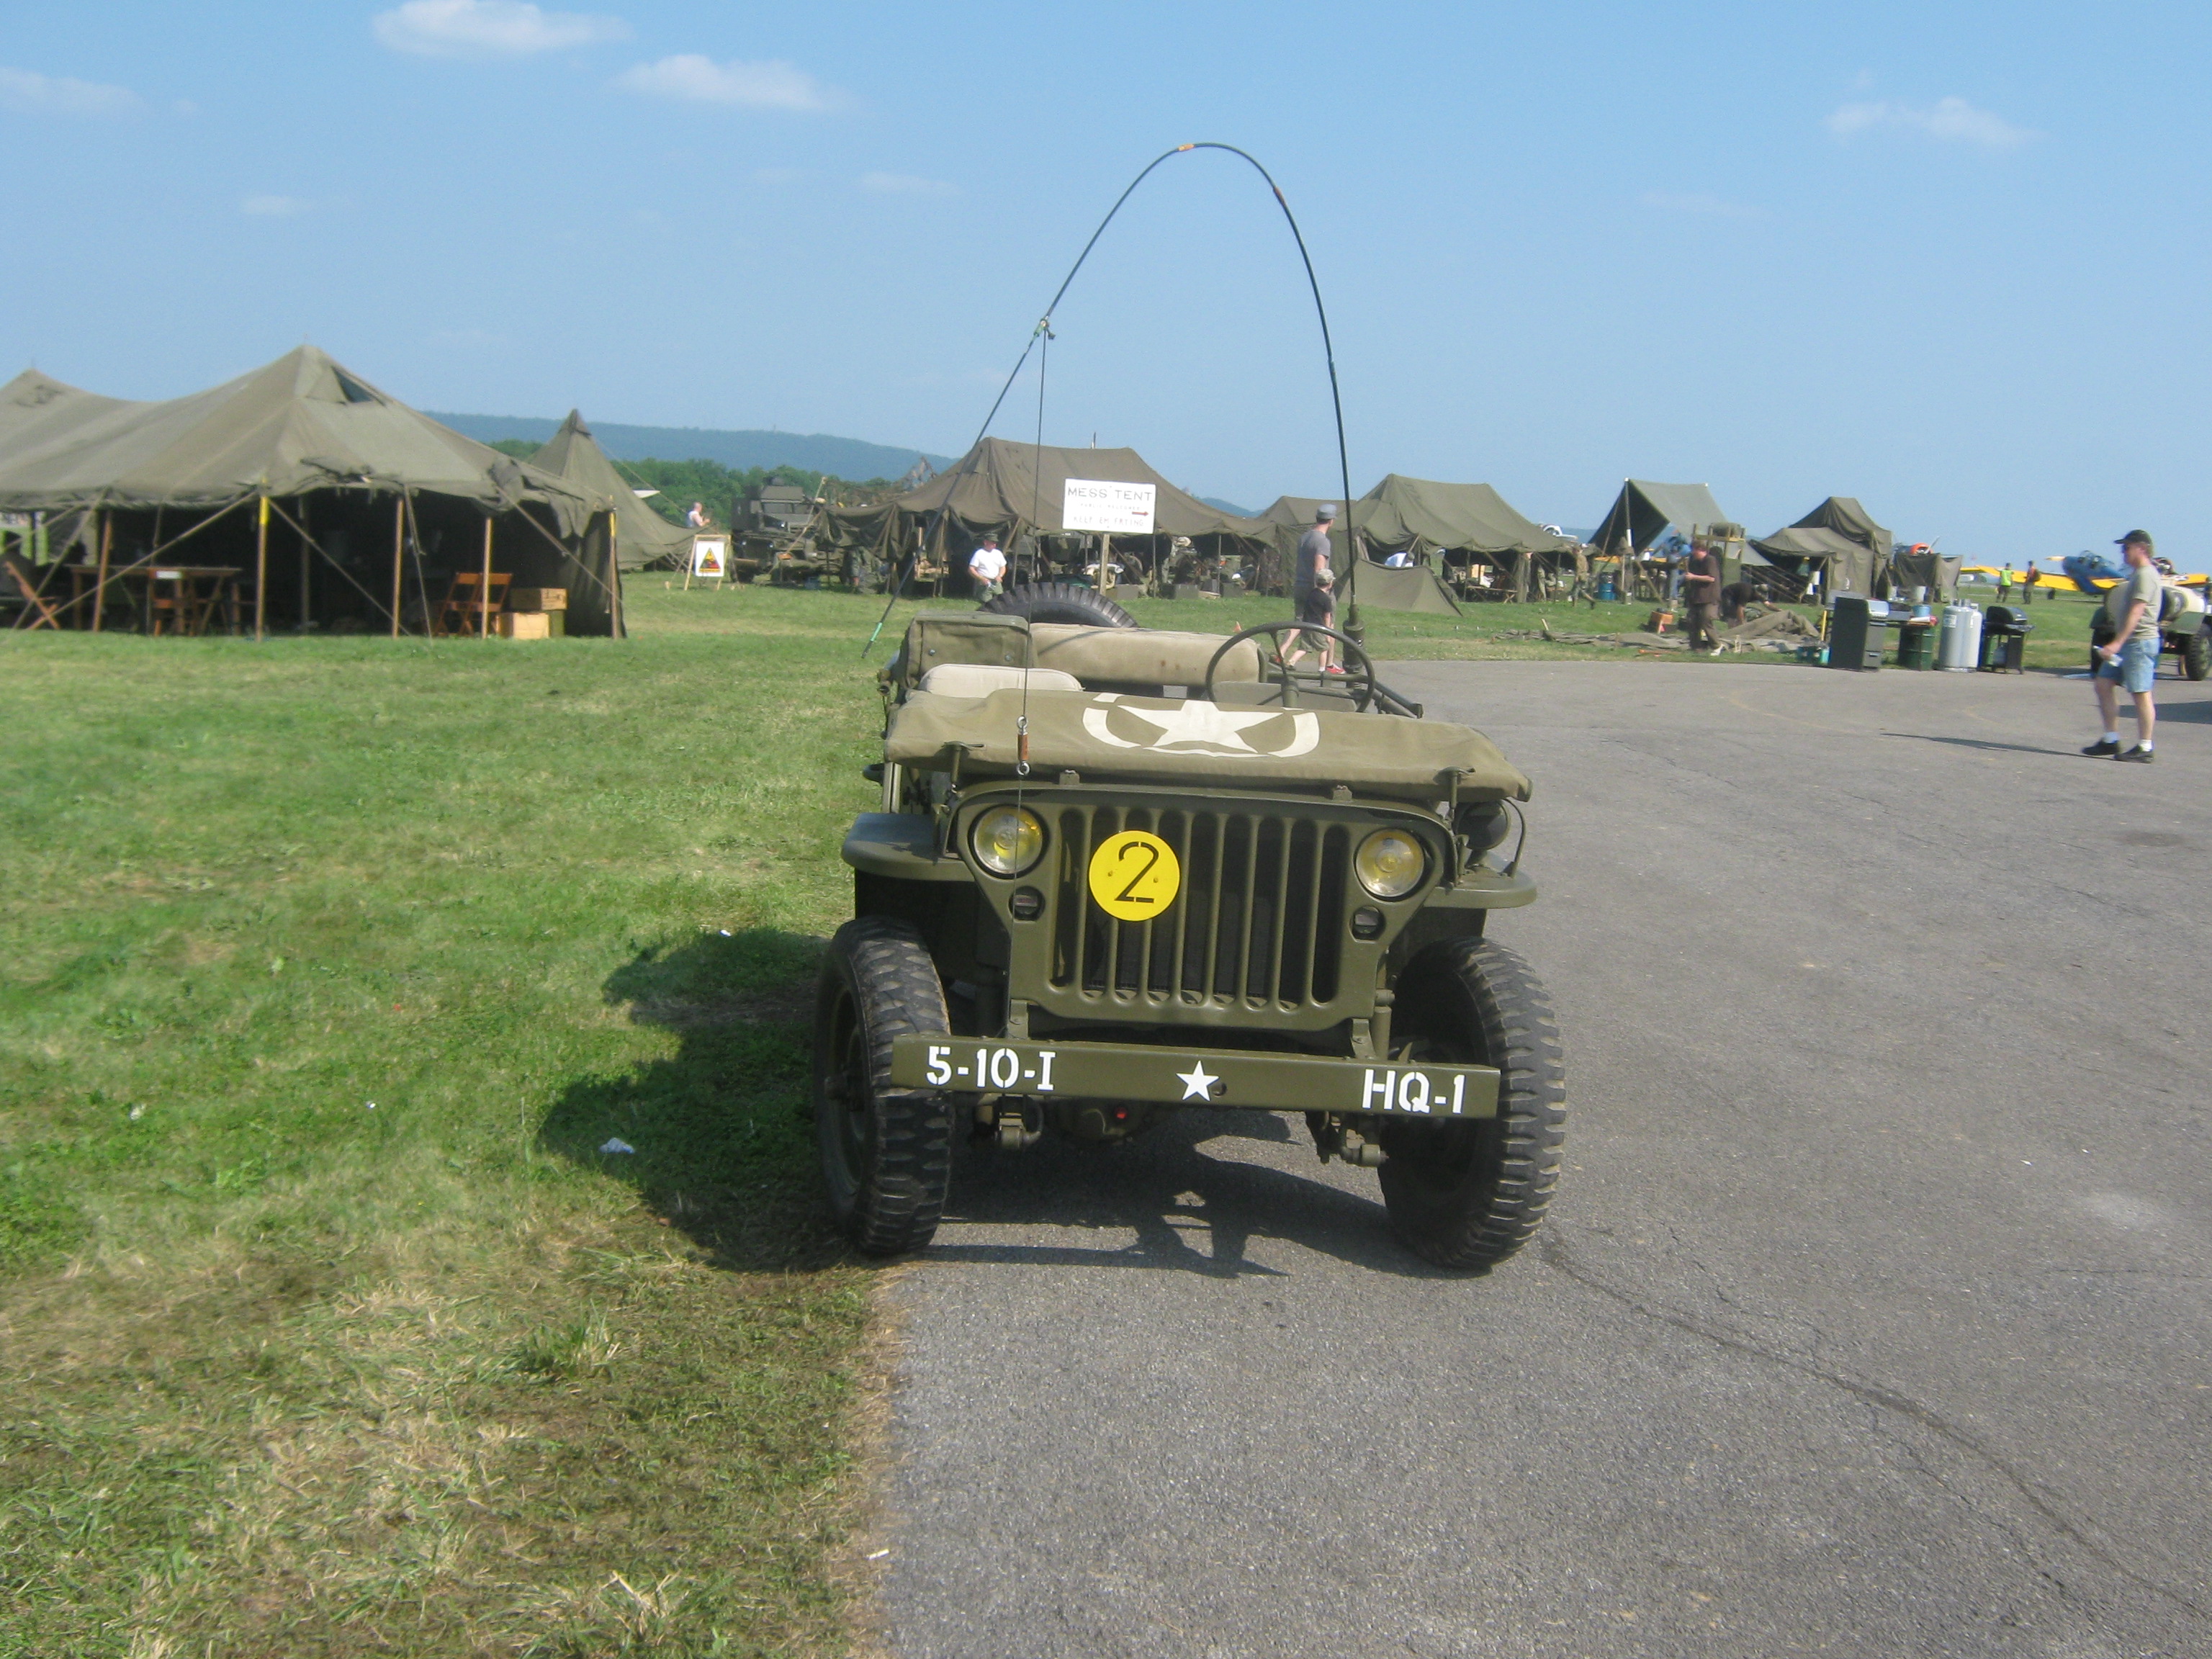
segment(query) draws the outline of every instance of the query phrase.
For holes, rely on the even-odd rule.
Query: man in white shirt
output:
[[[1000,548],[995,535],[986,533],[969,560],[969,569],[974,586],[975,597],[981,602],[987,602],[1001,595],[1004,591],[1003,580],[1007,567],[1006,556]]]

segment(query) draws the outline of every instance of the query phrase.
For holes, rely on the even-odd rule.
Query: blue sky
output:
[[[1759,534],[1834,493],[1858,495],[1894,531],[1968,554],[2053,557],[2145,525],[2188,567],[2212,562],[2207,443],[2207,13],[2178,6],[955,6],[526,5],[513,0],[214,6],[0,3],[0,374],[23,362],[116,396],[167,397],[215,382],[311,337],[389,391],[432,409],[817,431],[958,453],[1091,226],[1145,161],[1184,138],[1235,142],[1267,162],[1302,219],[1335,327],[1356,490],[1385,471],[1491,482],[1535,518],[1593,524],[1622,476],[1703,481]],[[1239,162],[1200,152],[1163,167],[1125,210],[1059,312],[1044,413],[1048,441],[1131,443],[1180,483],[1247,503],[1334,489],[1334,449],[1318,340],[1295,254],[1270,198]],[[1027,437],[1036,416],[1032,379],[994,429]]]

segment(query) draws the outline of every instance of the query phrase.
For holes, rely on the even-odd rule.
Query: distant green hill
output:
[[[938,470],[951,465],[951,459],[919,451],[824,434],[786,434],[774,431],[654,427],[590,421],[591,431],[602,447],[616,460],[707,460],[741,471],[783,466],[849,479],[897,478],[907,473],[919,455]],[[540,445],[554,436],[559,419],[428,412],[436,420],[478,441],[524,441]]]

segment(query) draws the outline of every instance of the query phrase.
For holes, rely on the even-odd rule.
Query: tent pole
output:
[[[400,613],[402,602],[405,511],[405,499],[404,494],[395,496],[393,555],[391,617],[391,637],[397,640],[400,634]]]
[[[311,497],[300,497],[302,522],[294,527],[300,532],[300,631],[304,635],[308,631],[311,620],[311,550],[305,521],[308,514]]]
[[[484,525],[482,562],[482,586],[479,595],[480,638],[488,640],[490,635],[489,601],[489,584],[491,579],[494,520],[488,512]]]
[[[94,604],[92,630],[95,635],[102,631],[105,592],[107,583],[112,538],[112,511],[103,509],[100,515],[101,521],[97,580]]]
[[[611,617],[611,638],[626,638],[617,552],[618,516],[611,507],[607,514],[607,556]]]
[[[264,639],[267,566],[267,542],[270,515],[270,501],[264,494],[259,500],[257,534],[257,575],[255,601],[254,637],[258,641]]]

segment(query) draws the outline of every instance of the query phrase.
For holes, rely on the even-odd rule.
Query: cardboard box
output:
[[[497,632],[501,638],[521,640],[546,639],[550,637],[549,617],[543,612],[507,612],[497,617]]]
[[[515,612],[547,612],[565,611],[568,607],[566,589],[548,587],[516,587],[510,590],[507,608]]]

